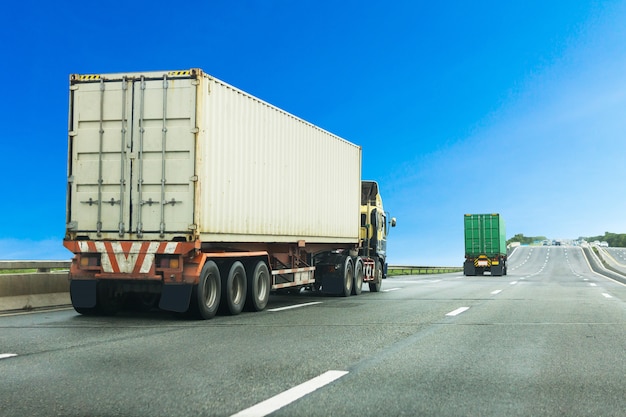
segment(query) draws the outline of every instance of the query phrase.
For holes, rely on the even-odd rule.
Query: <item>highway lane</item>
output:
[[[388,278],[381,293],[369,293],[366,288],[359,297],[339,298],[303,294],[296,296],[272,296],[267,311],[198,322],[177,320],[161,312],[138,313],[126,312],[114,317],[82,317],[70,310],[0,317],[0,354],[18,354],[0,360],[0,416],[98,415],[111,416],[231,416],[287,391],[288,401],[301,395],[288,391],[332,370],[336,379],[273,412],[275,416],[486,415],[586,415],[623,416],[625,409],[626,287],[591,272],[579,247],[521,247],[511,256],[508,276],[463,277],[459,274]],[[251,409],[259,415],[273,408]]]

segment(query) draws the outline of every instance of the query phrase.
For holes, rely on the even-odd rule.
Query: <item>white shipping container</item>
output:
[[[357,242],[360,224],[360,196],[361,148],[198,70],[185,71],[86,75],[71,76],[70,99],[67,226],[69,239],[156,240],[199,239],[205,242],[295,242],[303,239],[306,243]]]

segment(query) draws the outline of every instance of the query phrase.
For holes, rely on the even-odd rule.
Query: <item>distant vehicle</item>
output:
[[[503,218],[498,214],[465,214],[464,219],[465,253],[464,272],[465,276],[483,275],[487,270],[491,275],[498,276],[507,275],[507,260],[505,226]]]

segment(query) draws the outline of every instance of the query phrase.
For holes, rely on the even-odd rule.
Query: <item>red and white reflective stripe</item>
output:
[[[175,254],[179,242],[121,242],[117,241],[113,242],[107,241],[80,241],[79,246],[80,252],[95,252],[100,253],[103,272],[108,273],[139,273],[144,274],[149,273],[154,262],[155,254]]]

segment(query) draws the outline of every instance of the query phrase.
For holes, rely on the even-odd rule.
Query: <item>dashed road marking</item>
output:
[[[468,310],[471,307],[461,307],[448,313],[445,315],[451,317],[456,316]]]
[[[306,303],[288,306],[270,309],[266,310],[269,311],[274,312],[287,310],[292,309],[309,306],[323,303],[321,302],[308,302],[310,303]]]
[[[11,353],[3,353],[5,354],[0,354],[0,359],[4,359],[18,356],[17,354]]]
[[[240,411],[230,417],[262,417],[272,413],[306,395],[342,377],[349,373],[346,371],[330,370],[304,383],[292,388],[264,401],[257,404],[247,409]]]

